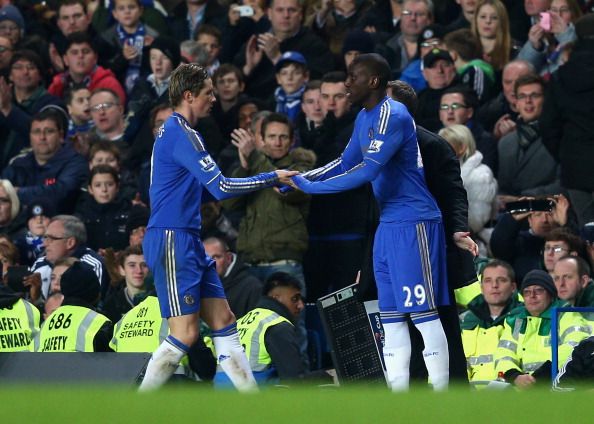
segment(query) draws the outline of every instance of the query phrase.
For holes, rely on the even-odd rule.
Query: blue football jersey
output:
[[[441,213],[425,182],[422,159],[417,142],[415,125],[405,106],[385,96],[372,110],[361,109],[356,119],[352,137],[340,158],[322,167],[293,178],[299,188],[308,193],[334,193],[354,188],[371,181],[375,197],[380,207],[380,222],[401,223],[437,220],[441,220]]]
[[[162,228],[181,229],[197,232],[201,227],[200,207],[202,202],[214,199],[220,200],[275,185],[278,180],[275,172],[266,173],[246,178],[227,178],[223,176],[217,165],[205,148],[204,143],[199,133],[193,130],[185,118],[178,113],[174,113],[159,130],[153,148],[151,163],[150,187],[149,191],[151,211],[148,228]]]

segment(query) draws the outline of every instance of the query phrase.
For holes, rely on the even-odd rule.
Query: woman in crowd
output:
[[[491,64],[495,70],[500,72],[506,64],[510,61],[512,50],[512,41],[510,31],[509,20],[507,11],[503,3],[499,0],[481,0],[477,7],[472,24],[472,30],[474,34],[480,41],[483,53],[483,59]]]

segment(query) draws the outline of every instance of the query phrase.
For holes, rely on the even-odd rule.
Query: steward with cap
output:
[[[13,289],[0,283],[0,352],[9,352],[28,351],[32,350],[32,341],[39,331],[40,313],[38,309],[30,303],[21,298]]]
[[[35,352],[102,352],[111,351],[109,344],[113,331],[113,325],[107,317],[94,311],[99,298],[100,291],[98,279],[92,267],[82,262],[77,262],[62,274],[60,284],[64,299],[61,306],[50,315],[43,324],[38,335],[35,339]]]
[[[517,308],[511,312],[505,322],[504,330],[495,354],[495,369],[507,382],[515,385],[520,388],[527,388],[538,382],[549,382],[552,352],[551,345],[551,308],[562,305],[557,300],[557,292],[552,278],[547,272],[540,270],[531,270],[524,278],[522,282],[520,292],[524,298],[525,305]],[[564,345],[559,346],[559,362],[564,363],[571,351],[571,345],[573,341],[579,341],[588,335],[576,330],[564,341]],[[568,319],[559,330],[559,334],[564,334],[564,327],[574,325]]]

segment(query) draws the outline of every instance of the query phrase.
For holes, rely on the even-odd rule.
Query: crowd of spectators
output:
[[[483,271],[481,287],[460,303],[475,315],[461,317],[464,343],[472,338],[463,331],[499,326],[506,349],[526,328],[526,318],[542,315],[559,302],[594,307],[591,271],[594,260],[594,61],[594,3],[586,0],[244,0],[237,4],[227,0],[118,0],[106,1],[64,0],[39,3],[26,0],[3,1],[0,13],[0,258],[6,283],[10,267],[27,266],[32,273],[21,278],[27,300],[48,316],[70,297],[60,292],[60,276],[79,261],[90,266],[99,282],[98,301],[85,302],[114,323],[151,293],[151,278],[144,262],[141,246],[149,215],[150,158],[155,134],[173,112],[167,100],[170,74],[181,62],[198,62],[209,70],[218,97],[210,116],[199,120],[196,128],[225,175],[242,177],[282,168],[308,171],[334,160],[347,145],[358,110],[349,102],[345,82],[349,63],[357,54],[377,52],[388,60],[394,77],[411,85],[419,99],[414,116],[419,127],[440,134],[456,153],[468,199],[468,229],[479,246],[482,257],[495,261]],[[364,260],[364,250],[378,216],[370,187],[364,186],[344,193],[313,197],[297,192],[282,194],[270,189],[237,199],[203,204],[202,234],[238,318],[257,306],[264,281],[273,273],[284,272],[299,280],[301,295],[311,301],[354,282]],[[491,339],[489,346],[466,351],[469,363],[491,355],[490,381],[498,368],[509,382],[527,386],[535,381],[522,376],[535,373],[505,352],[494,353]],[[494,295],[483,286],[509,282],[509,296]],[[526,298],[546,296],[543,307],[522,306],[518,292]],[[513,209],[519,204],[542,204],[546,208]]]

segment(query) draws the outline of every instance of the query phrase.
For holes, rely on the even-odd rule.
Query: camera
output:
[[[506,203],[506,211],[512,214],[532,212],[551,212],[554,206],[554,202],[550,200],[546,199],[535,199],[531,200],[526,200]]]
[[[254,11],[252,7],[247,5],[240,5],[242,6],[237,6],[233,8],[234,11],[238,11],[241,18],[242,17],[250,17],[254,15]]]

